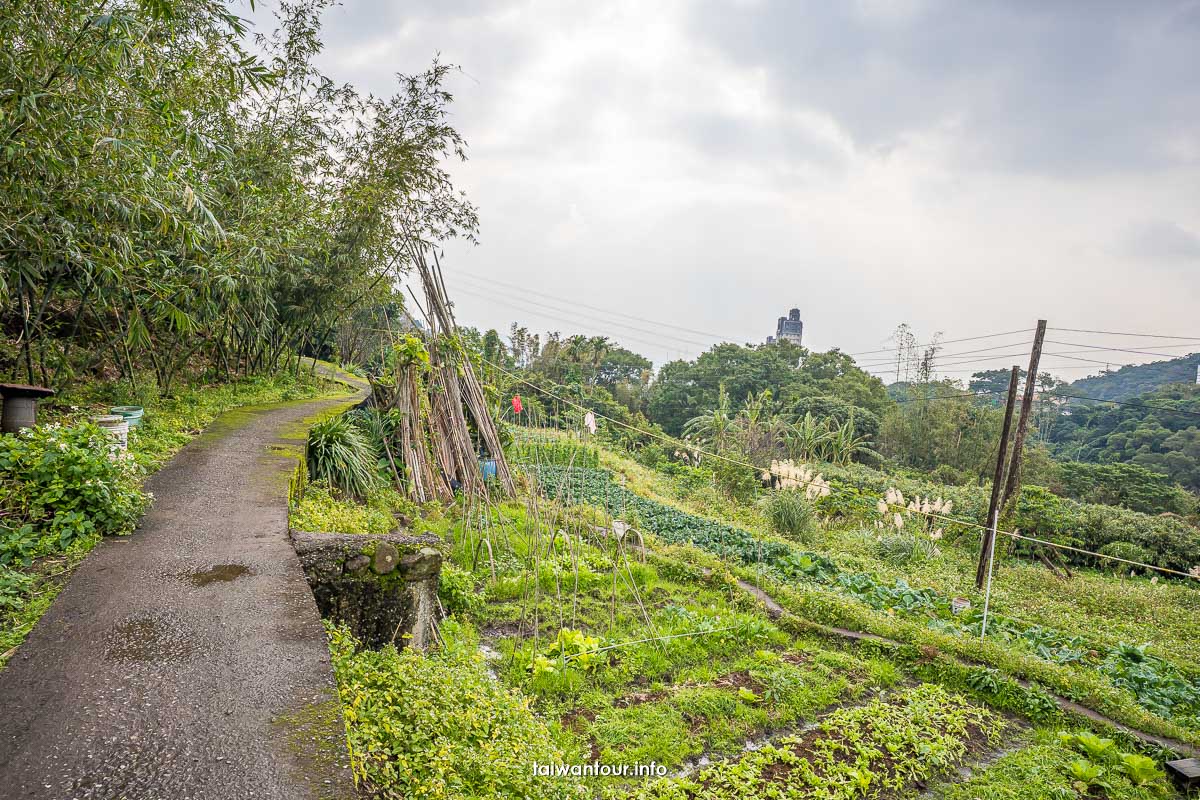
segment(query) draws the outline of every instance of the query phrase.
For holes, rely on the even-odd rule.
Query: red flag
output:
[[[523,408],[520,396],[515,394],[512,399],[512,405],[513,409],[516,414],[520,414],[522,412]]]

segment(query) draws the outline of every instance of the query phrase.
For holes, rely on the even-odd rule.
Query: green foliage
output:
[[[398,527],[397,514],[411,515],[416,507],[399,493],[389,488],[378,486],[370,491],[364,503],[347,499],[325,481],[313,481],[306,486],[302,497],[289,512],[289,523],[292,528],[302,531],[315,532],[361,534],[386,534]]]
[[[0,528],[0,565],[28,564],[33,558],[66,549],[76,542],[96,536],[130,533],[147,500],[138,485],[140,474],[129,453],[115,452],[113,441],[105,432],[90,424],[66,427],[53,424],[24,429],[19,435],[0,435]]]
[[[876,700],[864,706],[836,711],[823,719],[813,735],[788,735],[730,762],[719,762],[685,778],[659,780],[640,788],[631,795],[644,800],[687,797],[723,800],[752,797],[792,797],[819,796],[835,800],[899,793],[952,767],[966,755],[970,739],[982,739],[995,744],[1004,726],[1001,718],[931,684],[910,689],[892,701]]]
[[[1163,717],[1180,716],[1200,713],[1200,687],[1195,679],[1191,679],[1180,672],[1179,668],[1148,652],[1148,645],[1133,646],[1123,642],[1108,652],[1099,670],[1115,685],[1131,692],[1142,706]]]
[[[1105,463],[1099,464],[1076,461],[1060,461],[1055,465],[1054,475],[1059,485],[1055,489],[1057,493],[1082,502],[1119,506],[1148,514],[1173,513],[1187,516],[1195,513],[1198,501],[1194,495],[1162,473],[1134,463]]]
[[[442,625],[447,647],[429,656],[409,649],[397,652],[391,645],[377,651],[361,648],[345,629],[329,626],[330,647],[348,734],[352,768],[358,781],[376,797],[396,799],[418,797],[443,800],[462,797],[552,799],[585,797],[584,789],[553,778],[533,775],[533,763],[559,765],[564,757],[545,725],[532,712],[527,699],[491,679],[468,634],[452,623]]]
[[[914,385],[908,389],[907,397],[883,421],[879,443],[881,453],[904,466],[931,472],[941,467],[948,467],[981,480],[991,474],[995,459],[995,450],[1002,419],[1001,411],[967,393],[951,382]]]
[[[464,143],[446,118],[450,96],[441,86],[449,67],[436,63],[423,74],[400,77],[391,96],[365,96],[320,74],[312,62],[321,48],[319,18],[331,3],[310,0],[281,7],[278,28],[252,40],[247,24],[219,2],[88,2],[33,0],[0,11],[0,84],[5,87],[0,146],[0,247],[7,255],[0,270],[0,303],[7,319],[25,309],[26,325],[5,328],[11,347],[0,348],[0,370],[66,387],[75,375],[115,367],[132,383],[144,365],[164,392],[196,361],[214,365],[227,375],[299,369],[296,350],[326,344],[338,317],[358,305],[372,305],[393,292],[380,278],[408,256],[410,241],[434,242],[476,229],[475,211],[454,188],[443,161],[465,155]]]
[[[935,543],[926,536],[915,535],[900,533],[884,532],[876,536],[874,544],[874,552],[880,559],[891,564],[898,565],[921,562],[937,557],[939,553]]]
[[[506,454],[512,463],[525,464],[541,464],[587,468],[599,468],[599,452],[596,448],[569,441],[539,441],[535,439],[519,439],[508,448]]]
[[[584,502],[612,509],[624,509],[627,513],[634,514],[643,526],[665,541],[676,543],[687,542],[719,555],[733,558],[745,564],[762,565],[786,577],[809,574],[815,575],[832,569],[832,563],[819,555],[799,553],[785,543],[758,540],[747,531],[709,519],[686,513],[667,505],[645,498],[614,483],[609,472],[602,470],[579,470],[547,466],[530,470],[545,494],[565,501]]]
[[[1153,783],[1162,779],[1165,775],[1154,760],[1144,755],[1132,753],[1122,753],[1121,758],[1120,769],[1135,786],[1141,786]]]
[[[1129,488],[1117,487],[1116,496],[1131,506],[1152,507],[1156,504],[1172,504],[1181,500],[1171,489],[1171,483],[1177,483],[1194,492],[1200,490],[1200,417],[1200,385],[1176,383],[1136,397],[1131,403],[1122,405],[1094,404],[1073,404],[1069,415],[1056,420],[1049,437],[1056,452],[1079,461],[1106,463],[1131,463],[1167,476],[1168,482],[1152,482],[1132,473]],[[1193,364],[1200,360],[1199,354],[1189,357]]]
[[[1114,800],[1149,800],[1164,795],[1165,783],[1134,785],[1125,776],[1122,770],[1103,767],[1079,758],[1069,741],[1060,744],[1051,733],[1036,732],[1033,744],[1005,754],[992,764],[974,772],[968,780],[934,788],[934,794],[943,800],[1072,800],[1080,796],[1074,783],[1101,778],[1107,785],[1106,796]]]
[[[1066,769],[1073,782],[1084,791],[1100,788],[1111,793],[1115,788],[1113,783],[1121,775],[1135,787],[1149,787],[1160,791],[1165,788],[1165,774],[1154,759],[1138,753],[1121,752],[1113,740],[1086,731],[1074,734],[1065,732],[1058,733],[1060,744],[1084,754],[1087,759],[1076,759],[1066,763]]]
[[[1192,384],[1195,379],[1197,366],[1200,362],[1200,353],[1194,353],[1183,357],[1143,364],[1125,365],[1114,371],[1107,371],[1101,375],[1079,379],[1066,387],[1066,393],[1108,400],[1130,400],[1157,390],[1169,384]]]
[[[597,652],[603,643],[598,637],[590,636],[576,629],[564,628],[559,630],[557,637],[549,644],[543,652],[535,655],[530,668],[535,678],[556,673],[569,667],[582,671],[587,671],[595,667],[603,657]]]
[[[1097,552],[1116,558],[1142,563],[1151,563],[1154,554],[1131,542],[1117,541],[1102,546]],[[1118,562],[1110,562],[1110,568],[1117,571],[1130,572],[1130,565]]]
[[[835,350],[824,353],[812,353],[787,342],[769,345],[750,347],[727,343],[716,345],[693,361],[672,361],[663,366],[650,390],[647,415],[671,434],[680,435],[687,421],[719,405],[720,387],[725,387],[733,407],[741,406],[752,395],[759,395],[768,390],[789,406],[802,397],[834,397],[877,416],[882,414],[891,404],[881,381],[856,367],[850,357]]]
[[[448,614],[469,614],[480,609],[483,604],[483,597],[475,591],[475,580],[471,572],[460,567],[452,561],[444,561],[439,575],[438,594],[443,607]]]
[[[772,528],[777,534],[799,542],[810,542],[817,527],[816,513],[812,502],[807,499],[803,488],[788,488],[772,492],[766,500],[765,511]]]
[[[342,414],[319,421],[310,427],[306,450],[306,458],[310,480],[324,482],[355,497],[365,497],[378,482],[377,462],[378,458],[369,438],[351,416]]]

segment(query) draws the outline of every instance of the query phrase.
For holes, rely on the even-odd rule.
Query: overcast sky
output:
[[[381,95],[395,90],[394,73],[421,71],[437,55],[462,68],[452,79],[454,122],[470,144],[470,160],[453,170],[481,212],[480,245],[447,247],[446,275],[462,322],[505,330],[516,319],[534,329],[609,335],[657,362],[696,354],[717,340],[762,341],[790,306],[801,308],[807,346],[859,352],[885,347],[895,325],[908,321],[922,338],[940,330],[950,339],[1032,327],[1039,316],[1058,326],[1200,337],[1200,8],[1198,2],[802,2],[791,0],[607,2],[484,2],[480,0],[347,0],[326,14],[322,68],[335,79]],[[1185,353],[1163,341],[1059,334],[1068,341]],[[1047,358],[1064,376],[1082,377],[1087,364]],[[1113,353],[1114,364],[1155,359],[1142,355]],[[690,329],[660,329],[636,316]],[[1018,362],[999,349],[997,366]]]

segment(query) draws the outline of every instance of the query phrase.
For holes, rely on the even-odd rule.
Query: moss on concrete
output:
[[[349,753],[344,715],[337,697],[320,702],[308,704],[297,710],[274,718],[273,724],[283,735],[294,769],[314,791],[314,796],[322,800],[345,800],[356,796],[349,768]]]

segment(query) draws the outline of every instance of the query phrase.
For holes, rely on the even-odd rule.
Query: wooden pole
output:
[[[1005,488],[1001,501],[1001,509],[1015,495],[1020,486],[1020,480],[1023,448],[1028,428],[1036,386],[1039,365],[1047,324],[1046,320],[1039,320],[1037,326],[1029,363],[1021,406]]]
[[[1001,490],[1003,485],[1009,437],[1016,398],[1016,394],[1019,378],[1020,368],[1014,364],[1012,368],[997,460],[994,474],[988,515],[987,526],[982,537],[980,555],[977,568],[976,583],[977,589],[982,590],[987,576],[990,570],[994,539],[997,531]]]

